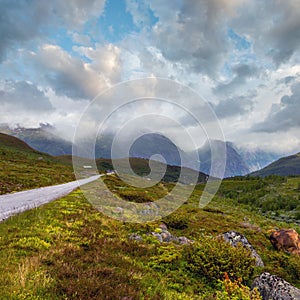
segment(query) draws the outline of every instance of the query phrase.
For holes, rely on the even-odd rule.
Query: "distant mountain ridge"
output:
[[[255,176],[259,176],[263,177],[271,175],[289,176],[293,176],[300,175],[300,151],[299,153],[285,157],[283,157],[274,162],[270,164],[264,168],[258,171],[251,173],[251,175]]]
[[[72,143],[60,137],[55,133],[55,129],[49,124],[40,124],[40,127],[36,128],[31,128],[17,127],[13,129],[6,125],[0,126],[0,132],[16,137],[20,139],[26,143],[31,147],[39,151],[47,153],[53,156],[57,156],[67,154],[72,154]]]
[[[231,177],[239,175],[244,175],[249,173],[249,169],[238,152],[237,151],[231,142],[225,142],[225,145],[223,145],[224,141],[213,140],[209,143],[207,142],[202,148],[198,149],[199,156],[201,165],[200,166],[201,171],[208,174],[210,173],[211,163],[211,147],[217,148],[217,154],[221,152],[221,147],[225,146],[226,154],[226,158],[225,171],[224,177]],[[217,165],[219,165],[223,162],[219,161],[224,158],[216,156],[215,160]]]
[[[280,155],[271,152],[267,152],[260,149],[237,148],[237,151],[240,155],[242,159],[245,163],[249,169],[249,172],[251,172],[262,169],[263,168],[269,164],[275,161],[280,158]]]
[[[211,152],[209,144],[205,142],[204,146],[196,150],[192,153],[186,152],[179,148],[169,139],[159,134],[146,134],[133,143],[129,153],[130,157],[134,157],[148,159],[155,154],[160,154],[168,165],[180,166],[182,157],[184,162],[182,165],[186,167],[196,169],[195,164],[191,163],[193,160],[191,157],[199,156],[200,162],[200,168],[198,171],[209,174],[211,162]],[[55,156],[72,154],[72,143],[60,137],[53,127],[48,124],[41,124],[39,128],[27,128],[19,127],[12,129],[7,126],[2,124],[0,131],[14,136],[26,142],[28,145],[37,150]],[[259,169],[263,168],[274,161],[280,156],[270,152],[263,151],[259,149],[253,150],[238,147],[230,142],[225,142],[225,146],[227,154],[225,173],[224,177],[230,177],[248,174]],[[113,135],[104,135],[96,142],[95,149],[95,154],[97,158],[111,158],[111,148],[113,139]],[[210,140],[210,143],[213,143],[217,148],[222,146],[223,141]],[[217,165],[221,165],[222,161],[216,161]]]

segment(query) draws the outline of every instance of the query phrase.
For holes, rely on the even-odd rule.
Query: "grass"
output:
[[[16,138],[4,134],[0,134],[0,194],[8,193],[44,186],[52,185],[74,180],[74,176],[72,166],[57,159],[47,154],[36,151],[23,142]]]
[[[207,207],[199,210],[199,199],[204,187],[203,183],[198,185],[189,199],[175,212],[156,222],[140,224],[134,224],[117,221],[106,216],[95,209],[84,197],[82,192],[78,190],[67,196],[43,206],[12,217],[0,224],[0,299],[194,299],[259,299],[258,295],[251,294],[249,287],[254,278],[264,270],[277,275],[300,288],[300,264],[299,257],[274,250],[269,240],[270,233],[277,228],[293,228],[300,232],[299,224],[300,216],[299,193],[300,177],[289,178],[276,176],[271,176],[263,179],[257,177],[235,178],[224,180],[218,193]],[[69,156],[55,158],[43,153],[37,152],[18,139],[0,134],[0,193],[4,193],[64,182],[74,179]],[[131,203],[150,203],[166,195],[173,189],[180,170],[169,166],[168,172],[164,179],[167,183],[159,183],[148,189],[134,188],[123,183],[116,176],[106,176],[105,181],[108,188],[119,197]],[[244,234],[254,247],[265,263],[265,268],[256,268],[249,254],[242,248],[233,248],[218,239],[218,235],[229,230],[235,230]],[[172,234],[190,238],[195,242],[189,246],[170,243],[159,243],[149,232],[156,231],[161,221],[167,225]],[[132,159],[131,164],[136,173],[146,177],[150,170],[146,160]],[[98,160],[98,168],[103,171],[111,168],[110,160]],[[128,238],[133,233],[137,233],[144,239],[141,243]]]
[[[204,186],[199,184],[190,199],[178,210],[162,220],[169,226],[169,230],[176,236],[185,236],[196,241],[192,246],[183,246],[159,242],[148,233],[155,230],[161,222],[138,224],[124,223],[108,218],[93,208],[78,189],[68,196],[38,208],[13,217],[0,224],[0,286],[5,287],[0,290],[0,299],[221,299],[224,292],[224,285],[229,286],[244,294],[249,292],[245,286],[250,284],[254,277],[264,270],[278,275],[300,288],[300,263],[298,257],[274,250],[268,238],[274,228],[294,228],[299,232],[299,225],[270,219],[252,210],[245,204],[237,204],[236,200],[225,196],[227,189],[237,190],[246,185],[253,186],[253,181],[224,181],[219,193],[205,209],[198,209],[198,202]],[[245,235],[265,262],[265,269],[254,267],[243,249],[234,249],[216,239],[219,234],[228,230],[236,230]],[[294,178],[278,187],[281,193],[289,193],[299,179]],[[123,194],[122,183],[115,179],[107,178],[110,184],[115,185],[115,193]],[[128,239],[131,233],[137,233],[143,237],[142,243]],[[136,188],[135,192],[141,199],[144,193]],[[239,275],[237,265],[244,268]],[[235,275],[244,277],[236,281]],[[239,299],[249,299],[250,296],[240,297]],[[158,193],[158,189],[154,188],[152,193]],[[223,272],[226,278],[222,281]],[[232,260],[227,259],[232,256]]]
[[[160,178],[160,175],[166,167],[166,171],[162,181],[167,182],[177,182],[179,179],[181,171],[181,167],[175,166],[166,165],[160,162],[152,161],[152,165],[154,170],[154,175]],[[151,170],[149,166],[149,160],[140,158],[129,158],[130,165],[132,169],[136,174],[140,176],[147,177]],[[180,179],[182,182],[186,182],[190,183],[191,179],[198,178],[198,182],[206,182],[206,176],[204,173],[200,172],[187,168],[182,168],[185,172],[185,177]],[[98,170],[102,173],[108,170],[113,170],[114,168],[113,164],[111,159],[99,158],[96,161]],[[66,163],[72,164],[72,155],[63,155],[58,158]],[[122,169],[126,169],[127,163],[126,165],[127,159],[114,159]],[[85,163],[87,164],[89,160],[84,158]],[[80,160],[78,157],[77,159],[79,162]]]
[[[264,179],[258,177],[241,180],[224,180],[219,192],[224,197],[231,199],[234,203],[238,203],[240,205],[245,205],[252,210],[274,219],[279,220],[300,223],[300,196],[299,191],[300,181],[300,177],[282,177],[273,175],[263,178]]]

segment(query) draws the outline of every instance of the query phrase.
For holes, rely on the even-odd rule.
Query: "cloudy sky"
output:
[[[149,0],[74,0],[70,1],[52,0],[0,0],[1,9],[0,28],[0,102],[1,108],[0,123],[18,124],[27,127],[37,127],[41,122],[53,124],[65,137],[71,137],[84,108],[100,93],[123,81],[147,77],[169,78],[192,88],[204,99],[209,102],[219,119],[226,139],[241,145],[246,145],[284,153],[300,152],[300,0],[294,0]]]

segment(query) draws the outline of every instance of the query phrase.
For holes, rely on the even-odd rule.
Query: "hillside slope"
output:
[[[4,134],[0,134],[0,194],[3,194],[21,190],[67,182],[68,181],[74,180],[72,165],[64,163],[53,157],[45,153],[40,152],[33,149],[24,142],[15,137]]]
[[[292,182],[282,183],[265,182],[265,179],[249,178],[241,180],[224,180],[220,192],[209,205],[203,209],[199,209],[199,199],[205,185],[198,185],[190,199],[175,212],[159,221],[141,224],[134,224],[115,220],[96,210],[86,199],[81,191],[76,191],[68,196],[18,216],[13,217],[0,225],[0,246],[2,253],[0,257],[0,286],[6,286],[0,292],[0,299],[158,299],[206,300],[261,299],[248,294],[254,278],[263,272],[268,272],[279,276],[299,288],[300,268],[300,261],[298,256],[275,250],[269,239],[270,233],[278,228],[293,228],[299,232],[299,225],[268,219],[257,211],[226,196],[227,191],[253,190],[253,185],[269,184],[284,193],[297,186],[299,179],[293,178]],[[246,237],[263,260],[265,267],[256,267],[250,253],[241,247],[232,247],[219,239],[219,235],[230,230],[238,231]],[[161,230],[161,223],[165,224],[172,235],[176,237],[185,237],[194,241],[192,244],[182,245],[172,242],[159,242],[156,236]],[[132,189],[125,186],[114,177],[110,175],[107,179],[114,183],[114,190],[121,197],[128,196]],[[168,191],[173,184],[168,184],[152,188],[153,197]],[[135,190],[135,195],[145,199],[147,193]],[[123,212],[119,208],[115,213],[119,215]],[[255,196],[261,196],[254,191]],[[144,206],[150,206],[148,201]]]
[[[300,153],[297,154],[281,158],[262,169],[258,171],[251,173],[251,175],[255,176],[259,176],[263,177],[271,175],[290,176],[296,175],[300,175]]]
[[[182,178],[183,183],[190,183],[190,179],[198,175],[198,182],[205,182],[207,177],[206,173],[196,171],[192,169],[186,168],[182,168],[178,166],[170,165],[166,165],[163,163],[155,161],[151,161],[152,166],[154,170],[158,170],[154,174],[154,176],[160,176],[161,172],[159,171],[166,169],[165,174],[161,181],[168,182],[178,182],[180,174],[183,170],[186,174],[185,178]],[[149,161],[148,159],[140,158],[136,158],[130,157],[130,162],[132,170],[139,176],[148,177],[150,172]],[[97,167],[99,172],[102,173],[108,170],[113,170],[114,168],[113,164],[111,159],[107,158],[98,158],[96,161]],[[68,164],[72,164],[72,155],[64,155],[56,158]],[[123,168],[126,166],[127,159],[117,159],[118,164]],[[77,158],[81,165],[89,165],[89,159],[79,159]]]
[[[72,154],[72,143],[62,138],[55,134],[55,129],[51,126],[46,124],[41,124],[41,126],[37,128],[28,128],[18,127],[14,129],[4,125],[0,126],[0,131],[4,133],[18,138],[25,142],[31,147],[39,151],[47,153],[54,156],[68,154]]]

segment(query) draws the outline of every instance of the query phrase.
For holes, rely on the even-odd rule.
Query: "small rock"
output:
[[[167,226],[166,225],[162,223],[162,224],[159,225],[159,229],[160,228],[163,230],[167,230]]]
[[[291,229],[287,229],[287,230],[282,229],[280,230],[273,231],[269,238],[271,242],[275,249],[280,250],[282,250],[289,253],[300,255],[300,239],[299,235],[295,230]]]
[[[152,232],[152,235],[156,237],[160,242],[175,242],[181,244],[190,244],[194,242],[185,237],[179,237],[179,238],[173,235],[167,230],[167,226],[164,224],[160,224],[158,229],[160,229],[160,232],[157,231],[159,230],[155,230],[155,232]]]
[[[261,295],[264,300],[295,300],[300,299],[300,290],[281,278],[266,272],[261,274],[258,278],[255,279],[252,285],[252,289],[257,288]]]
[[[122,207],[116,207],[115,209],[115,213],[120,214],[122,214],[124,210],[123,209]]]
[[[163,242],[163,237],[162,239],[161,233],[152,232],[151,234],[159,240],[159,242],[163,243],[161,242]]]
[[[254,231],[261,232],[261,228],[253,224],[247,222],[244,222],[240,223],[240,226],[244,228],[250,229]]]
[[[143,209],[139,211],[140,214],[146,216],[150,216],[150,215],[154,216],[158,216],[159,215],[159,211],[160,209],[158,204],[157,206],[157,204],[153,202],[148,202],[150,203],[145,203]]]
[[[163,231],[161,234],[161,236],[164,242],[169,242],[173,240],[173,237],[171,233],[167,231]]]
[[[182,245],[189,245],[193,243],[193,241],[183,236],[178,238],[178,242]]]
[[[256,259],[256,266],[263,267],[264,267],[264,264],[261,258],[253,247],[249,242],[246,237],[239,233],[240,232],[233,231],[230,231],[226,232],[221,235],[223,239],[227,242],[228,242],[233,246],[235,247],[240,243],[247,249],[251,252],[251,256]]]
[[[143,241],[143,238],[139,235],[134,233],[130,235],[129,238],[130,240],[134,240],[139,242]]]

